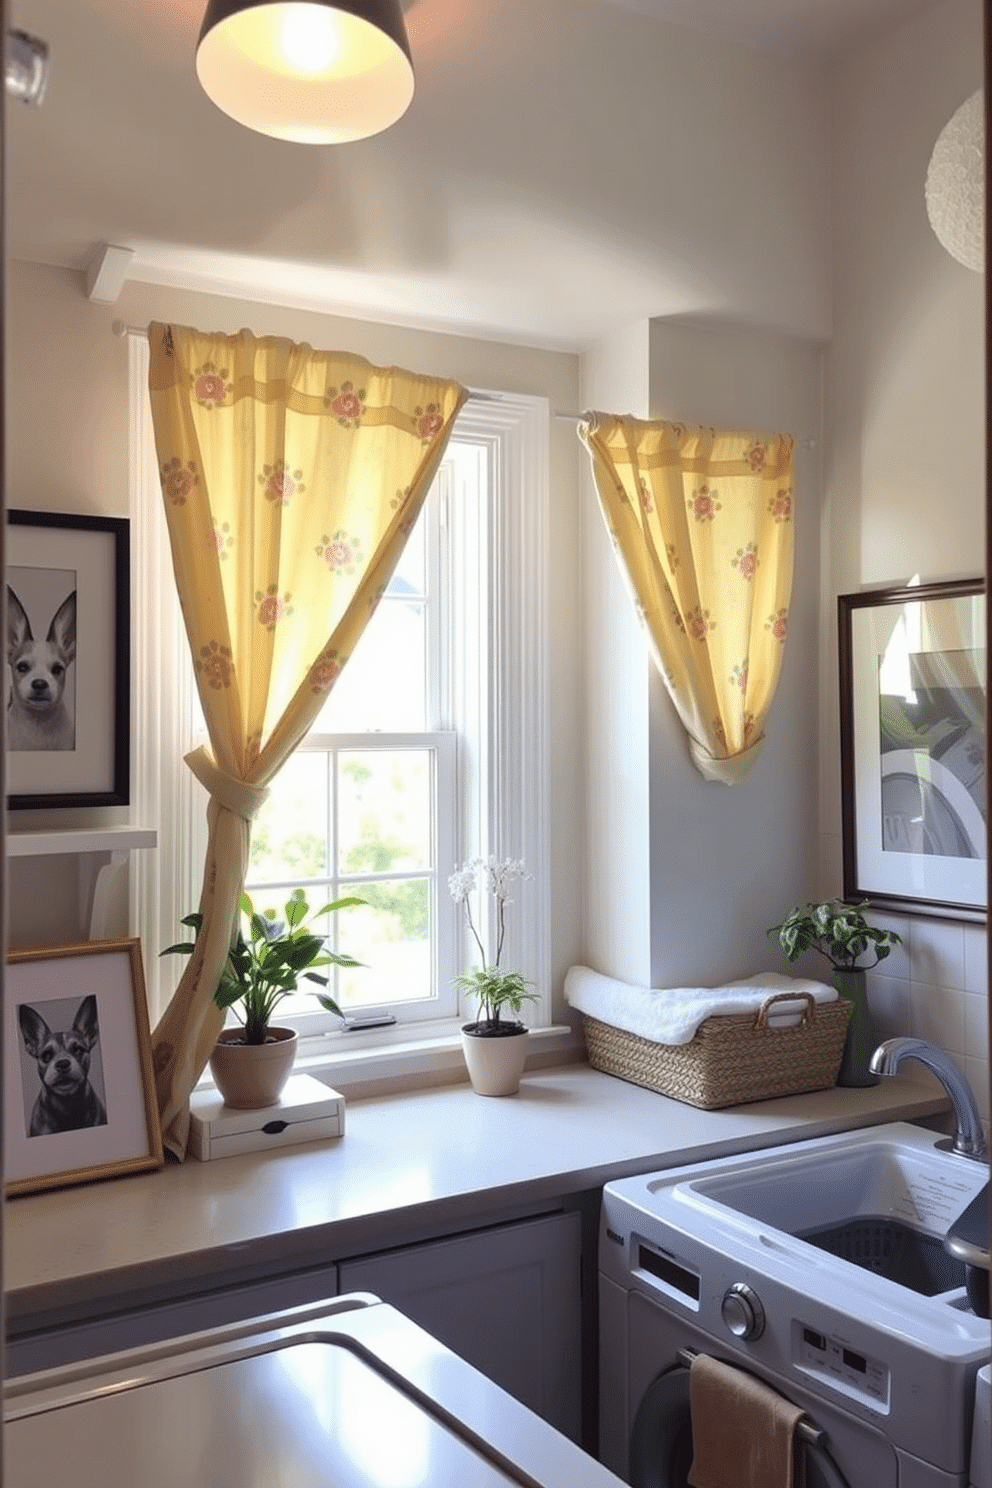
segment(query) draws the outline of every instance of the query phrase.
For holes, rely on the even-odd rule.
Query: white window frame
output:
[[[358,1020],[367,1015],[390,1014],[398,1025],[425,1025],[444,1017],[453,1018],[458,1008],[453,979],[458,969],[454,954],[456,942],[455,909],[447,890],[447,865],[455,858],[455,802],[457,789],[456,736],[450,731],[438,731],[419,733],[396,732],[309,734],[296,751],[334,755],[353,751],[414,749],[432,754],[431,789],[434,796],[433,825],[430,859],[432,872],[398,871],[380,875],[340,873],[325,893],[321,888],[307,893],[311,903],[354,894],[361,898],[363,882],[430,877],[433,883],[431,918],[436,927],[431,970],[436,996],[428,1007],[421,998],[404,999],[399,988],[395,1002],[346,1007],[347,1016]],[[338,1019],[306,995],[306,984],[301,985],[302,1005],[286,1001],[282,1010],[286,1021],[304,1038],[341,1031]],[[340,949],[350,951],[347,917],[332,928],[340,935]],[[280,906],[282,902],[277,891],[261,892],[261,903]],[[327,805],[333,819],[336,810],[333,801]],[[259,908],[260,898],[253,893],[253,902]]]
[[[454,438],[475,446],[486,466],[489,494],[481,543],[457,490],[446,493],[441,526],[444,541],[452,544],[452,569],[460,586],[482,586],[493,597],[477,634],[467,638],[459,656],[449,647],[443,686],[451,711],[440,723],[478,744],[459,751],[455,829],[459,862],[475,856],[523,857],[530,880],[516,890],[503,961],[521,970],[538,998],[525,1014],[534,1028],[548,1027],[551,1019],[550,850],[550,756],[548,711],[549,405],[545,398],[475,390],[458,416]],[[159,963],[158,949],[180,937],[180,918],[199,902],[207,795],[181,760],[193,743],[193,709],[187,705],[189,661],[181,629],[147,396],[148,348],[146,337],[132,334],[129,339],[129,454],[135,606],[134,629],[136,688],[134,810],[137,821],[158,829],[158,850],[140,855],[131,880],[131,916],[143,940],[153,1024],[161,1014],[182,968],[177,957]],[[343,1058],[367,1062],[376,1049],[403,1044],[403,1057],[392,1060],[391,1074],[417,1073],[429,1062],[429,1049],[455,1038],[461,1017],[422,1024],[419,1050],[411,1023],[365,1035],[332,1031],[316,1036],[302,1060],[334,1070]],[[480,769],[490,773],[488,797],[472,807],[473,784]],[[466,943],[463,965],[472,964]]]

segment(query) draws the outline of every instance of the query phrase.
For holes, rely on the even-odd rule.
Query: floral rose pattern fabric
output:
[[[175,505],[182,505],[198,483],[195,465],[190,461],[183,463],[177,456],[161,467],[161,478],[163,493],[166,502]]]
[[[746,545],[746,549],[738,549],[736,554],[731,561],[732,565],[744,579],[748,580],[753,577],[758,564],[757,546],[753,542]]]
[[[202,676],[209,687],[214,689],[227,688],[231,685],[233,668],[230,649],[215,640],[211,640],[208,644],[202,647],[194,662],[196,672]]]
[[[344,428],[354,429],[358,427],[363,413],[366,394],[364,389],[356,391],[351,380],[347,380],[339,387],[328,387],[325,397],[325,403]]]
[[[317,556],[322,559],[328,569],[348,575],[353,574],[362,560],[361,545],[357,538],[348,534],[344,529],[340,529],[330,537],[325,533],[316,548]]]
[[[280,597],[275,586],[270,586],[265,594],[257,592],[255,597],[257,606],[257,616],[260,623],[271,631],[282,621],[290,616],[293,612],[290,602],[291,595],[287,593]]]
[[[308,679],[311,690],[318,694],[327,694],[338,678],[347,658],[340,657],[334,648],[330,648],[319,657],[311,669]]]
[[[648,644],[686,730],[693,762],[706,778],[732,783],[744,778],[756,759],[778,679],[787,635],[793,571],[793,440],[790,435],[732,431],[593,413],[578,429],[589,454],[603,518],[647,635]]]
[[[416,408],[414,412],[416,417],[416,431],[423,444],[427,444],[434,438],[443,426],[443,415],[436,404],[431,403],[425,408]]]
[[[197,955],[189,959],[174,997],[153,1035],[156,1086],[166,1147],[182,1157],[188,1132],[188,1095],[205,1064],[220,1024],[212,996],[227,952],[247,863],[249,823],[274,775],[314,722],[394,570],[441,459],[466,392],[456,382],[373,365],[352,353],[321,351],[277,337],[206,334],[180,326],[151,325],[149,389],[162,490],[177,582],[210,744],[188,756],[190,767],[209,791],[209,841],[200,908],[204,916]]]
[[[227,369],[219,369],[211,362],[206,362],[191,373],[191,379],[196,400],[200,407],[208,409],[223,404],[232,390],[231,385],[227,380],[228,374]]]
[[[303,469],[292,469],[287,461],[281,460],[271,465],[265,465],[258,477],[258,483],[262,488],[267,499],[285,505],[295,496],[302,494],[306,489],[303,479]]]

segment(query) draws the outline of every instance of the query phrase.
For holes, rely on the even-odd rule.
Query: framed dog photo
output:
[[[53,808],[118,805],[129,803],[130,631],[129,526],[127,519],[24,510],[7,511],[7,688],[6,692],[8,805],[12,808]]]
[[[5,1194],[11,1196],[160,1168],[164,1161],[156,1099],[140,942],[136,938],[11,951],[7,956],[4,1003],[3,1091]]]
[[[900,911],[978,922],[986,919],[987,810],[986,805],[986,709],[987,675],[984,583],[975,579],[863,592],[838,597],[841,699],[841,748],[844,896]]]

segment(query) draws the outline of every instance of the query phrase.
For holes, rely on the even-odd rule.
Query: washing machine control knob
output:
[[[735,1283],[726,1291],[721,1304],[721,1315],[729,1331],[738,1338],[745,1341],[757,1339],[762,1335],[765,1325],[765,1313],[759,1297],[747,1283]]]

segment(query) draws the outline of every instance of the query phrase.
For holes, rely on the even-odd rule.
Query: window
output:
[[[447,878],[456,864],[476,855],[523,856],[533,879],[526,885],[526,912],[514,915],[503,959],[523,971],[542,1000],[530,1012],[538,1023],[549,1021],[546,666],[547,406],[543,400],[486,393],[466,403],[442,466],[392,583],[310,736],[272,783],[270,797],[253,827],[248,889],[260,906],[280,905],[285,889],[301,884],[313,907],[352,893],[370,904],[330,918],[329,934],[365,965],[358,971],[341,971],[334,995],[356,1021],[387,1012],[398,1025],[378,1038],[436,1037],[458,1013],[451,979],[472,964],[471,950],[448,893]],[[133,335],[131,345],[131,472],[137,592],[144,598],[136,618],[136,817],[159,830],[159,848],[136,863],[133,916],[144,941],[153,1020],[164,1009],[181,968],[178,958],[160,963],[156,950],[177,937],[179,919],[198,903],[205,837],[205,793],[181,761],[196,741],[198,709],[172,575],[147,403],[147,342]],[[289,1015],[303,1033],[340,1030],[340,1024],[304,994]]]
[[[330,991],[349,1019],[363,1021],[386,1014],[402,1023],[454,1016],[457,927],[445,880],[455,862],[458,735],[444,724],[451,715],[442,660],[452,625],[447,545],[456,472],[464,471],[463,494],[476,505],[483,501],[482,472],[470,446],[451,446],[388,588],[311,733],[274,779],[269,798],[253,825],[247,889],[255,905],[280,908],[291,888],[301,884],[313,909],[340,897],[359,896],[367,907],[343,911],[327,922],[332,948],[346,951],[362,963],[357,969],[332,968]],[[337,1026],[303,990],[281,1008],[304,1033]]]

